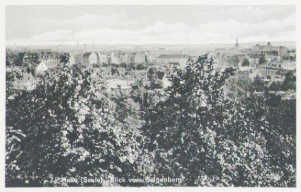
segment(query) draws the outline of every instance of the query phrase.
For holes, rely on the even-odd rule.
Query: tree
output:
[[[149,107],[145,117],[144,133],[148,139],[147,149],[155,154],[153,174],[165,177],[179,177],[183,178],[181,185],[218,186],[290,186],[295,184],[295,168],[289,159],[294,159],[294,147],[288,148],[286,164],[282,166],[279,162],[273,162],[274,157],[279,159],[279,152],[274,151],[273,141],[278,141],[277,132],[273,132],[273,127],[269,119],[270,113],[265,112],[266,108],[271,105],[265,97],[257,97],[253,95],[240,101],[231,100],[223,96],[223,89],[226,79],[231,75],[225,72],[219,73],[213,69],[214,59],[206,55],[199,57],[197,62],[188,64],[185,70],[177,69],[170,79],[173,85],[166,89],[163,98],[153,106]],[[280,138],[286,138],[281,134]]]
[[[8,49],[6,51],[6,60],[5,58],[6,62],[6,67],[9,67],[13,65],[14,64],[14,60],[16,56],[14,53],[15,52],[13,52]]]
[[[281,82],[277,81],[273,81],[269,87],[269,90],[276,91],[280,91],[281,89],[281,84],[282,86]]]
[[[162,79],[164,75],[165,74],[159,71],[155,68],[153,67],[149,67],[151,68],[148,68],[147,72],[146,76],[147,74],[147,78],[148,84],[149,82],[148,88],[152,90],[155,89],[162,88]]]
[[[224,100],[222,93],[222,87],[228,74],[219,74],[213,70],[213,66],[214,60],[206,55],[199,58],[198,63],[191,63],[187,66],[185,71],[177,69],[170,79],[173,85],[166,90],[165,100],[158,103],[147,116],[148,120],[144,128],[144,132],[150,139],[148,148],[154,150],[157,155],[158,171],[162,176],[169,176],[173,177],[180,176],[186,179],[183,184],[194,185],[202,174],[208,175],[210,178],[218,170],[217,163],[210,154],[216,133],[222,127],[219,127],[219,122],[222,121],[222,104]],[[213,130],[211,129],[214,125],[218,126]]]
[[[26,69],[27,73],[32,73],[30,74],[34,75],[35,68],[40,62],[40,57],[38,53],[36,52],[26,52],[24,55],[25,58],[26,56],[26,59],[23,64]]]
[[[250,98],[246,101],[247,107],[254,113],[251,113],[254,122],[259,122],[255,119],[265,119],[267,126],[263,129],[256,130],[257,134],[261,134],[264,142],[265,154],[267,158],[265,160],[266,166],[274,180],[267,182],[266,185],[275,186],[288,186],[292,187],[296,185],[296,100],[282,100],[280,96],[265,92],[264,96]]]
[[[37,88],[29,92],[24,91],[13,99],[7,101],[6,123],[8,140],[12,132],[25,136],[17,140],[20,144],[18,149],[19,155],[9,151],[6,153],[8,166],[13,158],[14,163],[18,165],[18,169],[7,168],[6,177],[6,186],[63,186],[67,183],[55,183],[51,182],[52,178],[59,177],[87,177],[100,178],[104,180],[114,176],[121,178],[132,178],[138,175],[138,168],[137,161],[140,151],[138,139],[143,140],[139,130],[129,127],[126,121],[116,119],[117,112],[115,109],[115,104],[107,97],[97,91],[95,81],[91,79],[91,75],[89,71],[83,71],[76,67],[69,68],[65,66],[56,72],[47,74],[38,82]],[[10,139],[8,141],[7,150],[12,146]],[[120,183],[121,186],[129,182],[125,180]],[[79,183],[75,185],[89,185],[84,183]],[[90,185],[103,185],[100,183],[96,183]]]
[[[257,75],[254,79],[254,80],[251,84],[250,89],[258,92],[262,92],[266,89],[265,82],[258,76]]]
[[[259,64],[264,64],[266,61],[265,55],[263,53],[259,58]]]
[[[242,66],[249,66],[250,64],[249,60],[246,58],[245,57],[242,63]]]
[[[16,57],[14,54],[13,58],[14,57],[12,64],[13,62],[15,66],[23,66],[23,59],[25,55],[25,52],[18,52],[20,53],[16,53]]]
[[[14,87],[13,82],[14,84],[14,81],[22,79],[23,75],[22,71],[18,70],[10,70],[12,71],[7,71],[6,74],[6,97],[7,99],[16,94],[17,94],[17,91],[12,87]]]
[[[286,73],[285,78],[282,84],[282,89],[284,90],[288,90],[290,89],[296,91],[296,77],[292,71],[290,71]]]
[[[230,57],[230,61],[233,65],[234,63],[234,66],[237,66],[239,63],[239,57],[236,55]]]
[[[263,186],[284,187],[296,185],[296,100],[282,100],[280,96],[270,94],[264,86],[263,96],[257,96],[251,92],[243,97],[231,99],[223,95],[227,79],[235,73],[231,68],[218,72],[214,70],[215,59],[207,54],[199,57],[197,61],[190,61],[184,69],[175,67],[168,78],[171,83],[170,87],[158,89],[148,84],[158,75],[154,70],[150,72],[148,81],[137,80],[133,86],[129,97],[120,89],[111,94],[101,82],[97,82],[91,75],[91,70],[80,69],[77,65],[70,67],[64,65],[56,71],[46,74],[38,79],[36,88],[31,91],[20,91],[10,90],[13,80],[20,77],[18,73],[7,73],[6,128],[6,186],[66,186],[67,183],[51,180],[57,177],[90,177],[105,180],[116,177],[125,179],[112,185],[167,185],[202,186]],[[130,182],[129,178],[145,178],[148,177],[180,178],[179,183],[149,183],[139,184]],[[105,183],[75,183],[74,186],[101,186]]]
[[[30,52],[28,55],[29,59],[30,60],[28,61],[34,65],[36,65],[40,63],[40,57],[38,53],[36,52]]]
[[[141,63],[137,65],[136,69],[138,70],[142,70],[146,69],[146,66],[143,64]]]
[[[71,53],[64,53],[60,55],[59,58],[60,62],[64,64],[65,66],[68,62],[69,63],[71,55],[69,54]]]

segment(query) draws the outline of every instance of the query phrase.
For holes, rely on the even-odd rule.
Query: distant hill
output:
[[[63,44],[59,45],[30,45],[26,46],[22,45],[23,46],[13,45],[7,45],[7,49],[18,50],[30,50],[45,49],[49,49],[57,51],[61,51],[84,50],[96,50],[105,49],[114,50],[118,49],[137,50],[163,49],[172,50],[193,50],[208,51],[213,50],[219,48],[229,48],[234,47],[234,43],[209,43],[207,44],[143,44],[139,45],[135,44],[111,44],[113,45],[105,44],[76,44],[72,45],[68,44],[64,45]],[[296,42],[289,41],[291,42],[271,42],[272,45],[279,46],[281,45],[290,48],[296,48]],[[257,42],[239,43],[239,47],[245,48],[253,46],[257,44],[261,44],[262,45],[267,44],[268,41],[264,42]]]

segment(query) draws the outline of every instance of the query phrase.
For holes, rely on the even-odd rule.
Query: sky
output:
[[[124,44],[188,44],[231,43],[235,42],[236,37],[241,42],[296,41],[296,7],[293,5],[263,5],[237,6],[223,5],[219,6],[207,5],[126,5],[64,6],[42,5],[44,6],[30,5],[23,6],[6,6],[6,39],[8,44],[64,44],[77,43]]]

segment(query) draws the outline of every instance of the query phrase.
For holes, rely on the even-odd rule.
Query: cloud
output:
[[[124,11],[119,13],[115,12],[109,15],[85,14],[72,18],[52,19],[45,19],[41,18],[36,20],[36,26],[43,26],[43,31],[39,31],[31,35],[31,37],[24,39],[13,39],[16,41],[30,42],[34,43],[55,42],[65,43],[68,42],[88,42],[108,44],[128,43],[132,44],[155,43],[166,43],[171,44],[176,43],[232,43],[237,36],[242,41],[273,41],[278,40],[291,41],[295,41],[296,21],[296,14],[293,10],[290,15],[287,11],[291,11],[292,7],[284,8],[265,9],[264,7],[223,7],[216,10],[214,13],[212,9],[202,12],[194,12],[194,16],[183,19],[172,20],[168,15],[153,18],[148,15],[141,15],[141,17],[133,18],[133,14],[126,14]]]
[[[53,41],[68,40],[72,40],[72,31],[68,30],[58,30],[56,31],[43,33],[32,37],[31,40],[34,41]]]
[[[125,15],[124,15],[120,13],[114,13],[116,14],[106,15],[90,15],[88,14],[82,15],[78,17],[73,18],[73,19],[63,20],[59,23],[62,25],[71,26],[77,26],[85,28],[89,28],[102,27],[112,27],[117,26],[124,25],[125,19]]]

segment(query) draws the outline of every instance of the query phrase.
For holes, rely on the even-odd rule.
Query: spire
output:
[[[238,38],[236,38],[236,42],[235,46],[237,49],[239,45],[238,42]]]

